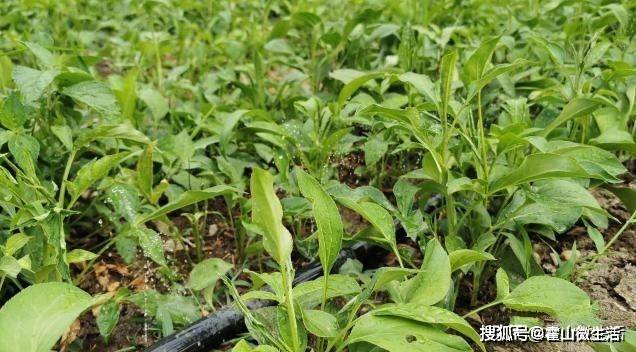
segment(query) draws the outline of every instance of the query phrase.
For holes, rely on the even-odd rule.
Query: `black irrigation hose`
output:
[[[231,306],[225,306],[206,317],[195,322],[183,329],[164,338],[145,350],[147,352],[202,352],[211,350],[237,335],[246,331],[243,314]],[[351,247],[341,251],[338,258],[334,264],[336,271],[348,259],[359,259],[365,267],[376,267],[380,263],[379,256],[388,253],[385,249],[362,242],[358,242]],[[311,263],[305,268],[298,270],[293,281],[293,285],[312,280],[322,275],[322,268],[320,263],[316,261]],[[258,300],[250,300],[247,304],[248,308],[255,309],[273,305],[274,301]]]
[[[145,350],[145,352],[205,352],[219,346],[247,330],[244,321],[242,313],[231,306],[225,306],[206,317],[191,324],[182,330],[166,337]],[[381,262],[378,258],[389,253],[384,248],[371,245],[365,242],[359,242],[341,251],[334,265],[336,271],[348,259],[356,259],[362,262],[365,268],[377,268]],[[319,277],[322,273],[322,267],[320,262],[316,261],[311,263],[306,267],[297,271],[293,281],[293,285],[312,280]],[[429,213],[438,208],[442,198],[438,195],[433,195],[426,203],[424,211]],[[273,305],[273,301],[259,300],[252,300],[247,302],[247,306],[251,310]],[[405,238],[405,233],[402,228],[398,228],[398,237]]]

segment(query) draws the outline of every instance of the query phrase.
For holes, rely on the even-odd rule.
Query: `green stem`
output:
[[[497,300],[492,302],[477,308],[464,315],[463,314],[463,318],[466,318],[481,311],[494,306],[502,303],[502,301],[501,300]]]
[[[286,302],[286,309],[290,326],[290,332],[292,340],[292,347],[294,352],[300,352],[298,328],[297,325],[296,317],[293,299],[293,295],[291,277],[293,276],[291,270],[290,271],[291,263],[287,262],[281,269],[283,284],[286,290],[285,296]]]
[[[59,195],[58,204],[57,203],[58,208],[63,208],[66,188],[66,184],[70,171],[73,162],[77,152],[74,148],[70,154],[66,164],[64,172],[60,186],[60,191]]]

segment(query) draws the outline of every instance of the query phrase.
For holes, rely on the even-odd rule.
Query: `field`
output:
[[[0,352],[97,351],[152,351],[201,318],[211,321],[228,309],[242,316],[234,332],[223,335],[221,345],[196,337],[197,346],[170,351],[298,352],[533,351],[636,352],[636,141],[636,2],[589,0],[516,1],[262,0],[227,1],[167,0],[3,0],[0,11]],[[499,324],[535,328],[546,332],[553,327],[625,327],[620,341],[586,337],[574,342],[524,342],[488,341],[486,326]]]

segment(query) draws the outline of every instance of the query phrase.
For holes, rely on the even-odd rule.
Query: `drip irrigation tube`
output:
[[[202,352],[210,350],[246,331],[242,313],[231,306],[224,306],[208,316],[193,323],[182,330],[166,337],[145,350],[145,352]],[[386,249],[360,242],[350,247],[341,251],[338,258],[334,264],[334,269],[338,269],[347,259],[356,259],[361,261],[365,268],[377,267],[380,262],[379,257],[387,253]],[[322,267],[318,261],[311,263],[305,268],[298,270],[293,281],[294,285],[315,279],[322,275]],[[274,301],[258,300],[249,300],[246,305],[251,310],[273,305]]]

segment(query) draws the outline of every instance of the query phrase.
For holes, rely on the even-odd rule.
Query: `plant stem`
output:
[[[463,314],[463,318],[466,318],[483,310],[494,306],[502,303],[502,301],[501,300],[497,300],[490,303],[484,305],[475,309],[464,315]]]
[[[77,150],[73,149],[70,154],[66,164],[63,176],[61,182],[60,186],[60,190],[57,207],[62,208],[64,204],[64,200],[66,188],[66,182],[70,173],[70,170],[73,162],[76,155],[76,151]]]
[[[288,317],[290,328],[290,332],[292,340],[292,347],[294,352],[300,352],[299,347],[299,337],[293,298],[292,284],[291,277],[293,276],[291,270],[291,263],[287,262],[281,269],[282,278],[284,287],[286,291],[285,295],[286,303],[286,309]]]

